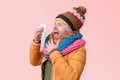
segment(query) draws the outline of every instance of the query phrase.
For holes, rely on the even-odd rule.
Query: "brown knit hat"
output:
[[[66,25],[68,26],[66,27],[68,27],[73,31],[79,31],[79,30],[82,26],[84,22],[85,18],[84,14],[85,14],[87,10],[86,9],[85,7],[81,6],[77,7],[74,7],[70,10],[64,13],[60,14],[56,17],[56,20],[58,20],[62,22]]]

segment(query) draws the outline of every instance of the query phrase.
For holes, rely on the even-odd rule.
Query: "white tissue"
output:
[[[42,32],[42,36],[44,39],[46,30],[46,25],[44,24],[39,24],[41,25],[39,26],[44,28],[43,34]]]

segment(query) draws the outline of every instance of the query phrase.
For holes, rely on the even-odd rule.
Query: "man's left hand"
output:
[[[47,50],[49,54],[52,50],[58,49],[58,47],[60,40],[58,40],[56,44],[51,40],[47,42],[49,43],[47,44],[46,45],[47,48],[44,49]]]

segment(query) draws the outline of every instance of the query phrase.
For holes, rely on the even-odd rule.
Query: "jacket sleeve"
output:
[[[30,63],[34,66],[40,65],[42,61],[43,56],[43,52],[40,51],[41,44],[35,44],[33,41],[30,46]]]
[[[62,55],[61,55],[59,51],[57,51],[57,50],[51,53],[50,58],[54,67],[55,67],[56,74],[58,74],[61,79],[62,80],[79,80],[81,74],[84,68],[86,60],[86,51],[85,47],[82,47],[69,54],[67,55],[72,55],[71,58],[67,59],[69,60],[67,62]]]

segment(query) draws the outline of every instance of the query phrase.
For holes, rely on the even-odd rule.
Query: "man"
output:
[[[82,6],[78,7],[73,7],[71,10],[64,13],[60,14],[56,17],[55,22],[54,28],[52,32],[52,33],[47,36],[45,41],[43,50],[41,51],[40,52],[41,44],[41,37],[43,30],[42,28],[38,29],[35,34],[34,37],[33,41],[30,47],[30,60],[31,64],[35,66],[40,65],[41,65],[42,71],[42,80],[79,80],[80,78],[80,76],[83,71],[85,65],[86,59],[86,51],[84,45],[85,47],[85,42],[82,38],[82,34],[80,33],[79,32],[80,27],[81,28],[83,24],[85,19],[84,15],[86,12],[86,8]]]

